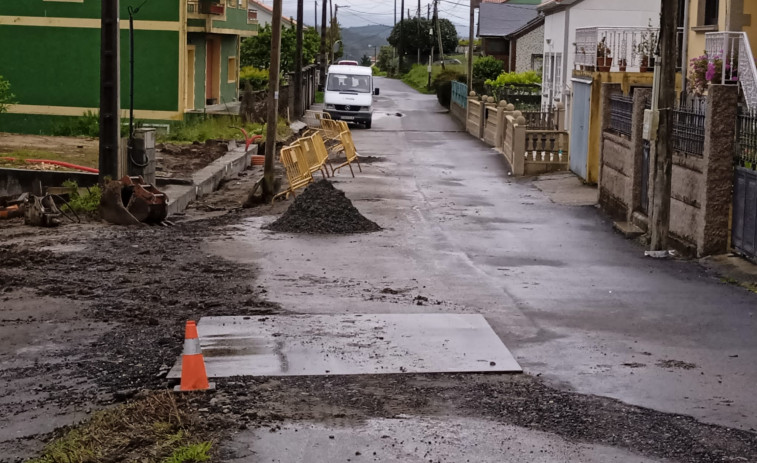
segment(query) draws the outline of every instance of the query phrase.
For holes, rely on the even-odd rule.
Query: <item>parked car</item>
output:
[[[452,58],[453,59],[445,59],[444,62],[446,64],[462,64],[460,60]],[[440,60],[437,61],[433,63],[439,65],[443,62]]]

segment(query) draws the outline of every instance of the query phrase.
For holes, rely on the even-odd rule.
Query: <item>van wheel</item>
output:
[[[366,129],[370,129],[372,124],[372,122],[373,121],[369,120],[365,122],[365,127]]]

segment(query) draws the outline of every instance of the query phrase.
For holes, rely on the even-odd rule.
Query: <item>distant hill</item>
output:
[[[345,28],[341,29],[342,38],[344,46],[344,54],[343,59],[349,59],[358,60],[364,55],[373,56],[376,51],[373,47],[380,47],[388,44],[387,39],[391,32],[393,26],[379,25],[364,26]]]

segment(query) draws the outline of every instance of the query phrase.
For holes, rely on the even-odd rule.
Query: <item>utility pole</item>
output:
[[[314,10],[314,18],[315,30],[318,31],[318,14],[317,16],[318,10],[318,2],[319,1],[315,0],[314,5],[315,5]]]
[[[321,33],[320,56],[320,65],[319,80],[321,89],[325,91],[326,83],[327,54],[326,45],[326,34],[327,12],[327,0],[322,0],[322,10]]]
[[[398,74],[402,73],[404,58],[404,23],[404,0],[401,0],[400,15],[399,43],[399,47],[398,54],[399,52]]]
[[[434,0],[434,24],[438,40],[439,51],[441,62],[442,69],[445,70],[444,55],[441,33],[441,29],[439,20],[438,15],[438,0]]]
[[[419,40],[422,36],[421,25],[421,0],[418,0],[417,13],[416,20],[417,18],[417,33],[418,37],[415,39],[419,41],[417,52],[417,64],[420,64],[421,55],[420,44]]]
[[[333,63],[334,57],[333,49],[334,39],[334,13],[333,4],[332,0],[329,0],[329,15],[330,19],[329,36],[329,49],[328,53],[330,53],[330,65],[335,64]]]
[[[99,181],[102,185],[107,177],[117,181],[119,172],[120,142],[120,41],[119,16],[119,0],[102,0],[101,7],[101,42],[100,75],[99,157],[98,161],[99,173]]]
[[[303,104],[302,100],[303,78],[302,74],[303,62],[303,56],[302,52],[303,40],[304,0],[297,0],[297,13],[296,36],[295,65],[294,86],[295,86],[294,99],[294,110],[295,114],[292,115],[293,118],[297,118],[302,114]]]
[[[661,12],[660,29],[661,41],[657,49],[656,74],[659,75],[657,92],[657,105],[651,110],[653,122],[655,118],[655,109],[659,110],[659,124],[656,135],[655,146],[655,152],[650,163],[654,167],[653,174],[653,203],[652,208],[650,250],[655,251],[662,251],[667,249],[670,220],[670,207],[672,168],[672,153],[670,140],[672,135],[673,121],[673,112],[675,101],[675,83],[676,73],[677,31],[678,1],[661,0]]]
[[[474,32],[475,10],[475,0],[470,0],[469,25],[469,43],[468,50],[467,73],[467,77],[468,91],[471,92],[473,85],[473,77],[472,73],[473,63],[473,52]]]
[[[275,195],[274,178],[274,158],[276,150],[276,140],[278,116],[279,84],[281,38],[282,6],[282,0],[273,0],[271,50],[269,74],[269,91],[267,101],[267,114],[264,169],[264,175],[262,184],[263,198],[267,201]]]
[[[431,18],[431,3],[427,4],[427,20],[430,20]]]

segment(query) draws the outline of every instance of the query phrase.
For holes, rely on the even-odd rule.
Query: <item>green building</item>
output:
[[[120,0],[121,34],[121,104],[126,118],[129,104],[129,35],[128,8],[143,5],[135,17],[135,119],[156,123],[181,120],[187,112],[202,110],[209,105],[236,101],[238,94],[239,55],[241,39],[257,34],[256,6],[242,0]],[[11,106],[8,113],[0,115],[0,132],[47,133],[64,118],[79,117],[88,111],[99,112],[100,20],[101,0],[25,0],[0,2],[0,74],[10,81],[17,104]]]

